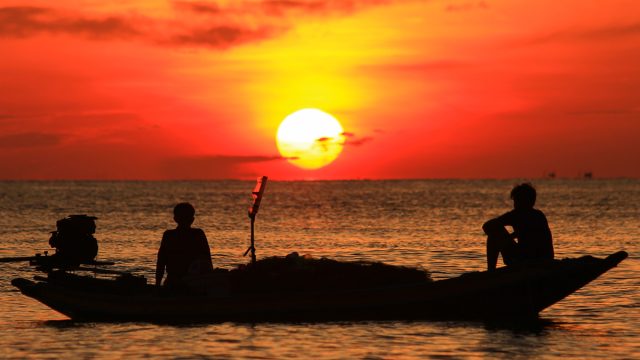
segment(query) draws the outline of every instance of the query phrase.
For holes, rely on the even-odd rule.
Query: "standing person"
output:
[[[505,265],[510,265],[525,261],[540,260],[550,260],[554,258],[554,252],[551,232],[546,218],[542,211],[534,208],[536,197],[536,189],[529,183],[521,183],[512,189],[510,196],[513,201],[514,209],[496,218],[487,221],[482,227],[487,236],[487,266],[489,271],[495,270],[499,253],[501,252]],[[512,234],[507,231],[506,226],[510,226],[514,229]]]
[[[185,290],[185,286],[182,280],[185,276],[213,272],[210,250],[206,236],[203,230],[191,227],[195,217],[195,209],[190,203],[178,203],[174,209],[174,219],[177,224],[176,229],[168,230],[164,232],[157,257],[156,274],[156,286],[161,286],[166,267],[167,275],[164,285],[170,289],[179,291]]]

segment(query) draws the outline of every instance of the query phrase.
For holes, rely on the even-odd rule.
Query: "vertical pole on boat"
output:
[[[243,256],[247,255],[250,250],[251,252],[251,262],[252,264],[256,262],[255,249],[254,227],[256,215],[259,209],[260,204],[266,185],[268,177],[266,176],[262,176],[257,179],[257,183],[252,193],[253,202],[251,207],[249,207],[248,214],[250,219],[251,227],[251,243],[249,248],[245,252]]]
[[[251,243],[249,248],[251,251],[251,262],[253,265],[256,261],[255,248],[254,229],[255,217],[251,217]]]

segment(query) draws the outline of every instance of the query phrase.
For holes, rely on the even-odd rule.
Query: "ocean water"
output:
[[[163,325],[147,323],[97,323],[75,322],[14,290],[9,281],[16,277],[30,277],[36,274],[26,263],[0,264],[0,358],[239,358],[262,359],[299,358],[338,359],[463,358],[602,358],[629,359],[640,358],[640,180],[534,180],[538,193],[537,207],[547,213],[558,259],[589,254],[601,257],[623,249],[631,255],[617,267],[568,298],[541,313],[539,322],[531,324],[491,324],[480,322],[445,322],[411,321],[306,323],[239,323]],[[508,193],[516,180],[417,180],[395,181],[269,182],[256,223],[257,257],[297,253],[344,260],[367,260],[428,268],[435,280],[485,268],[485,240],[481,228],[483,221],[511,209]],[[190,201],[197,209],[195,226],[206,230],[216,266],[229,268],[249,260],[241,256],[249,244],[249,221],[246,215],[254,182],[240,181],[195,182],[0,182],[0,256],[26,256],[49,250],[47,240],[58,219],[70,214],[90,214],[98,217],[99,260],[116,261],[116,268],[144,275],[152,282],[156,253],[163,230],[174,226],[171,211],[177,202]]]

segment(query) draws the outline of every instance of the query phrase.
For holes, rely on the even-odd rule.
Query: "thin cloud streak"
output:
[[[349,139],[345,141],[344,146],[361,146],[372,141],[373,141],[374,138],[370,136],[366,136],[361,138]]]
[[[165,173],[167,177],[174,179],[225,179],[230,177],[230,174],[236,174],[241,173],[241,169],[243,165],[272,162],[277,161],[285,161],[289,159],[279,156],[250,155],[248,156],[232,155],[214,155],[212,156],[186,156],[167,159],[161,164],[161,170]]]
[[[213,48],[224,49],[246,43],[250,43],[257,42],[271,38],[278,34],[284,32],[284,29],[278,29],[269,27],[265,27],[257,29],[252,29],[228,26],[216,26],[209,28],[192,30],[189,32],[173,36],[166,44],[185,46],[205,46]]]
[[[223,9],[219,5],[215,3],[202,1],[173,1],[173,5],[177,10],[181,10],[204,14],[213,14],[217,15],[223,13]]]
[[[63,136],[58,134],[54,134],[38,132],[27,132],[23,133],[20,133],[0,136],[0,148],[5,149],[28,148],[56,146],[61,143]]]
[[[450,12],[465,12],[479,10],[486,10],[490,8],[486,1],[465,1],[467,2],[449,4],[445,7],[445,11]]]
[[[355,133],[349,132],[344,132],[340,135],[342,135],[344,139],[343,146],[354,146],[356,147],[361,146],[369,142],[374,140],[374,137],[370,136],[358,137]]]
[[[63,14],[51,8],[23,6],[25,7],[10,7],[0,8],[0,37],[16,37],[20,38],[38,35],[44,33],[59,34],[61,33],[79,35],[100,39],[117,39],[134,37],[140,35],[139,31],[130,19],[114,16],[109,16],[101,18],[93,18],[77,15]]]
[[[391,0],[263,0],[261,1],[235,1],[223,6],[215,1],[174,1],[173,4],[176,9],[188,11],[205,15],[245,15],[281,18],[293,15],[330,16],[340,14],[350,14],[368,7],[388,4],[394,2]]]
[[[597,27],[586,29],[559,31],[534,38],[524,41],[524,45],[541,45],[555,42],[590,41],[599,41],[618,40],[622,38],[640,36],[640,22],[638,23],[631,23],[619,25],[602,27]]]

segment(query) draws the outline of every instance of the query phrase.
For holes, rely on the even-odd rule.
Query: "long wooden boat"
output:
[[[212,322],[233,321],[306,321],[404,319],[410,320],[431,319],[493,319],[537,317],[540,312],[571,294],[617,265],[628,256],[621,250],[605,258],[584,257],[500,268],[492,272],[472,272],[452,279],[372,287],[362,287],[346,289],[313,289],[282,291],[232,291],[221,284],[219,291],[210,292],[206,295],[174,295],[160,293],[150,285],[136,283],[135,278],[122,277],[116,280],[98,279],[66,273],[50,273],[48,277],[36,277],[35,281],[17,277],[11,282],[24,294],[75,320],[90,321]]]

